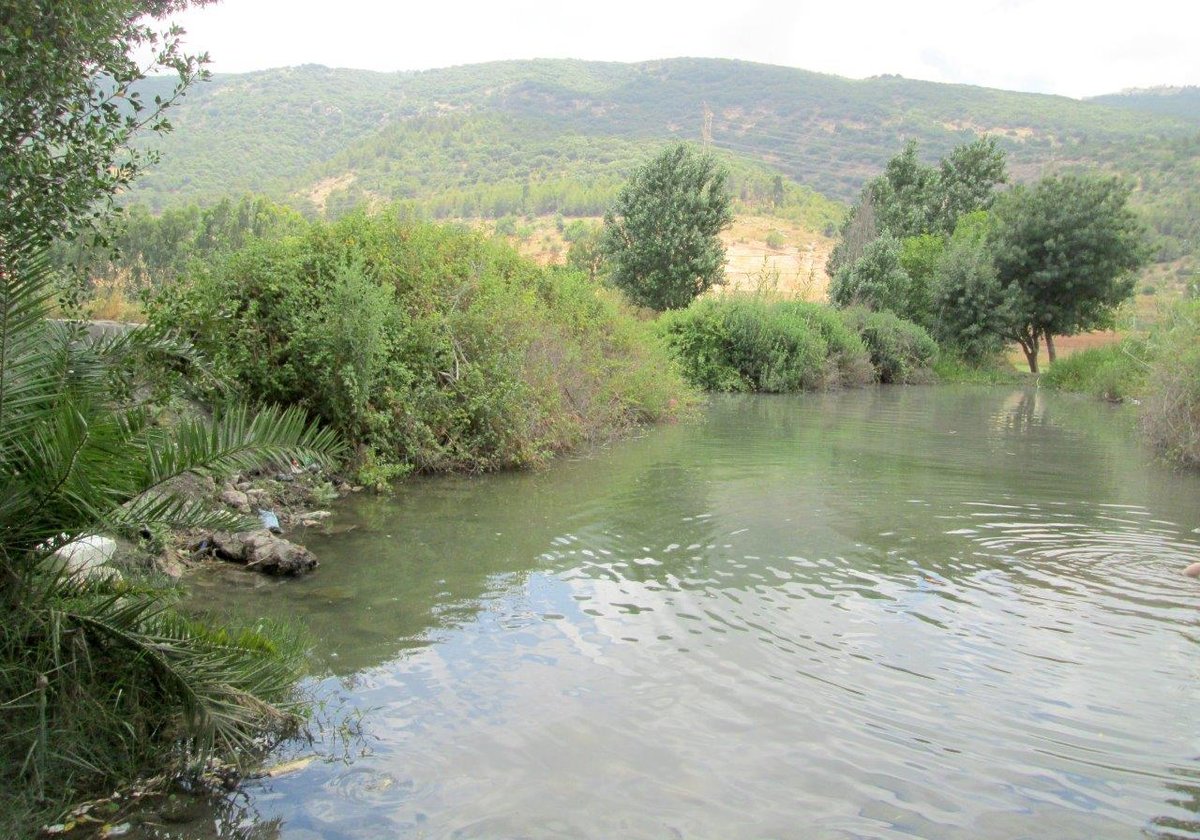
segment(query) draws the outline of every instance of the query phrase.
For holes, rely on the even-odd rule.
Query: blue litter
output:
[[[274,512],[262,509],[258,509],[258,514],[263,527],[273,533],[278,534],[282,533],[278,517]]]

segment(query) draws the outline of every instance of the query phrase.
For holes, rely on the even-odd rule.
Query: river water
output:
[[[340,504],[329,535],[305,537],[324,564],[308,579],[278,583],[239,572],[198,577],[197,600],[241,616],[282,616],[307,628],[314,641],[312,687],[332,719],[349,714],[363,734],[348,741],[330,731],[286,754],[319,756],[302,770],[252,784],[228,806],[159,833],[171,837],[354,838],[1035,838],[1200,837],[1200,584],[1179,572],[1200,557],[1200,478],[1171,472],[1136,445],[1130,412],[1080,398],[1029,391],[941,387],[870,389],[818,396],[718,398],[696,422],[661,428],[537,473],[409,481],[390,498],[355,497]]]

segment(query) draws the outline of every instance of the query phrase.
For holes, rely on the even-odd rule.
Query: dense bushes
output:
[[[921,329],[893,317],[865,313],[862,322],[846,323],[838,311],[822,305],[797,301],[771,301],[759,297],[731,296],[701,299],[685,310],[669,313],[660,318],[659,326],[691,382],[707,390],[785,392],[859,385],[874,381],[909,381],[917,379],[915,372],[932,359],[932,342]],[[883,367],[873,368],[866,338],[880,346],[878,354]],[[910,346],[910,329],[924,338],[916,349]],[[896,375],[896,370],[913,371],[912,375]]]
[[[1146,361],[1149,350],[1144,339],[1128,338],[1117,344],[1081,350],[1055,361],[1040,377],[1039,382],[1048,387],[1062,390],[1088,393],[1103,399],[1118,402],[1143,391],[1146,383],[1148,365]]]
[[[185,617],[174,609],[178,595],[148,584],[136,564],[126,567],[127,577],[69,575],[50,553],[99,534],[128,537],[171,529],[237,529],[251,522],[227,510],[214,510],[176,489],[184,475],[223,476],[267,463],[334,462],[345,448],[331,433],[309,424],[301,411],[269,409],[256,415],[231,407],[210,419],[189,416],[164,424],[152,381],[140,375],[149,359],[199,367],[204,363],[184,345],[144,329],[91,339],[82,325],[46,318],[55,292],[44,258],[29,248],[15,247],[0,255],[0,573],[0,809],[0,836],[32,836],[31,825],[78,800],[106,794],[144,774],[164,779],[214,757],[228,761],[260,748],[293,721],[293,688],[304,660],[301,646],[263,625],[242,632]]]
[[[633,424],[664,418],[686,402],[687,391],[649,327],[628,316],[615,298],[573,272],[542,269],[503,244],[461,228],[410,222],[396,215],[352,215],[335,224],[315,223],[299,236],[256,242],[164,293],[149,309],[153,323],[182,330],[254,399],[304,406],[358,444],[362,465],[374,466],[376,479],[409,471],[484,470],[532,464],[582,441],[610,436]]]
[[[933,379],[931,368],[938,351],[937,345],[925,329],[888,311],[873,312],[861,307],[853,307],[842,312],[844,319],[860,336],[868,351],[878,381],[885,383],[910,384],[928,382]]]
[[[1200,303],[1193,302],[1176,310],[1171,323],[1155,335],[1157,356],[1151,367],[1142,423],[1147,439],[1170,459],[1194,467],[1200,467]]]

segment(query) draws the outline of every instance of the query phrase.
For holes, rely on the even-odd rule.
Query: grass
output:
[[[938,382],[949,384],[969,384],[1002,385],[1016,384],[1025,380],[1028,376],[1015,369],[1005,357],[968,361],[951,353],[941,352],[933,364],[933,371]]]
[[[1192,301],[1175,308],[1171,317],[1156,333],[1157,357],[1151,364],[1148,376],[1148,386],[1142,419],[1142,429],[1148,441],[1169,460],[1189,467],[1200,468],[1200,301]]]
[[[1116,344],[1082,350],[1054,362],[1039,378],[1039,384],[1052,389],[1085,393],[1113,402],[1120,402],[1143,394],[1147,385],[1150,351],[1145,339],[1128,337]]]

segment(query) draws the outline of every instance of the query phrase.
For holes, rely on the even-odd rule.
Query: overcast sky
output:
[[[210,52],[216,72],[238,72],[306,63],[387,71],[424,69],[502,59],[552,57],[629,61],[682,56],[738,58],[860,78],[881,73],[898,73],[907,77],[1082,97],[1142,86],[1200,84],[1200,51],[1194,41],[1200,29],[1199,0],[929,0],[731,0],[560,2],[448,0],[392,0],[223,0],[215,6],[190,10],[181,17],[190,49]]]

